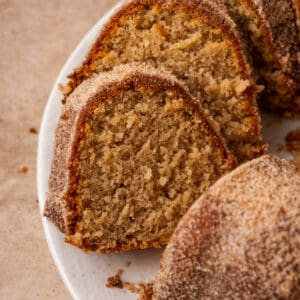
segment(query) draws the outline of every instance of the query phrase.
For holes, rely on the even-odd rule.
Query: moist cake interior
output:
[[[167,240],[182,216],[194,201],[214,182],[226,171],[220,148],[217,141],[213,138],[206,124],[177,93],[164,90],[155,91],[145,87],[136,87],[110,97],[93,108],[93,112],[84,120],[85,136],[81,138],[75,151],[76,171],[75,176],[78,183],[76,195],[77,206],[80,212],[76,224],[76,233],[72,238],[74,243],[82,244],[87,249],[104,251],[130,244],[159,240]]]
[[[187,85],[192,95],[199,99],[205,97],[203,104],[220,126],[221,133],[225,138],[230,149],[241,162],[259,155],[263,151],[259,137],[259,118],[256,111],[255,101],[256,95],[255,86],[251,80],[246,65],[242,66],[241,59],[236,52],[230,37],[216,27],[209,24],[203,16],[178,5],[177,9],[166,6],[152,5],[139,5],[128,11],[117,20],[113,21],[111,26],[107,28],[104,34],[94,48],[94,57],[89,66],[89,72],[100,72],[110,70],[117,65],[135,62],[145,62],[155,67],[164,67]]]
[[[267,26],[262,19],[258,17],[258,13],[252,1],[246,0],[218,0],[218,3],[226,5],[247,42],[247,46],[252,56],[252,62],[258,77],[258,84],[265,86],[261,98],[260,105],[270,110],[279,109],[291,112],[291,107],[294,107],[294,114],[298,113],[300,104],[299,91],[299,83],[286,74],[277,60],[279,59],[275,43],[271,41],[266,41],[267,32],[265,26]],[[276,13],[281,19],[282,24],[286,23],[285,18],[290,18],[292,14],[290,7],[285,6],[286,13],[279,13],[280,9],[276,5]],[[277,30],[283,30],[290,34],[292,38],[297,38],[295,32],[291,32],[286,28],[282,28]],[[294,102],[294,105],[290,104]]]

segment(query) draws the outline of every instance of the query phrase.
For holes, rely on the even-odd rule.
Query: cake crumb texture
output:
[[[181,217],[198,197],[221,176],[233,169],[237,165],[234,157],[228,150],[224,141],[215,130],[217,126],[202,108],[199,102],[188,93],[184,86],[169,74],[144,65],[140,66],[119,66],[109,73],[104,73],[86,81],[74,91],[64,108],[57,133],[56,150],[49,185],[50,191],[47,202],[45,213],[66,235],[66,241],[85,250],[101,252],[116,252],[139,248],[158,247],[168,242],[169,238]]]

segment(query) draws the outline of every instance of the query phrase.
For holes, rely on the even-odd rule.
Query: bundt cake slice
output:
[[[155,67],[163,67],[185,83],[194,97],[204,100],[203,104],[219,125],[222,136],[226,139],[228,146],[240,161],[247,160],[260,155],[265,152],[265,147],[261,140],[260,131],[261,127],[256,105],[256,100],[258,89],[252,78],[252,71],[245,54],[244,48],[234,23],[227,14],[216,6],[206,1],[164,0],[132,0],[127,2],[110,20],[102,31],[83,64],[70,75],[69,85],[66,89],[66,94],[70,94],[76,86],[94,74],[109,70],[117,65],[135,62],[146,62]]]
[[[264,156],[243,165],[221,179],[199,198],[179,223],[163,255],[161,263],[161,268],[154,285],[154,300],[188,299],[192,300],[209,299],[278,299],[293,300],[300,299],[300,174],[295,172],[295,167],[286,161],[273,156]]]
[[[167,242],[179,220],[194,201],[205,190],[219,178],[235,166],[234,156],[227,150],[222,138],[216,133],[214,120],[210,120],[199,104],[174,77],[146,66],[120,66],[109,73],[101,74],[82,83],[67,100],[57,130],[55,154],[49,184],[49,193],[44,214],[57,225],[66,235],[66,241],[83,249],[100,252],[117,252],[138,248],[157,247]]]
[[[274,110],[289,115],[300,115],[300,49],[299,32],[297,26],[297,17],[295,11],[295,7],[299,6],[296,0],[294,8],[293,0],[217,0],[219,4],[225,5],[228,9],[230,14],[238,25],[244,36],[248,41],[248,47],[251,51],[253,58],[253,64],[259,77],[257,82],[265,86],[260,102],[263,107],[270,110]]]

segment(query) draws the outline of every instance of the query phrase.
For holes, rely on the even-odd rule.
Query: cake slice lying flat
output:
[[[300,299],[300,174],[295,172],[295,167],[286,161],[273,156],[269,155],[257,159],[243,165],[221,179],[199,198],[180,222],[165,251],[161,263],[161,267],[154,286],[154,299],[253,299],[280,299],[293,300]]]
[[[203,104],[219,125],[222,136],[226,139],[228,146],[241,162],[261,155],[265,150],[260,133],[261,127],[256,105],[256,101],[258,89],[252,78],[252,71],[247,59],[245,49],[233,22],[227,14],[216,6],[206,1],[162,0],[134,0],[126,2],[122,9],[113,16],[102,31],[83,64],[70,76],[70,81],[65,93],[70,94],[74,87],[94,74],[102,71],[106,71],[117,65],[135,62],[146,62],[155,67],[163,67],[185,83],[193,96],[203,100]]]
[[[225,4],[229,10],[231,15],[248,41],[248,45],[253,58],[253,64],[259,76],[258,82],[266,86],[261,97],[261,105],[268,109],[275,110],[290,115],[300,115],[300,45],[299,34],[297,26],[297,20],[296,7],[300,3],[296,1],[294,7],[293,0],[284,0],[280,1],[276,0],[218,0],[218,3]]]
[[[176,79],[163,72],[145,66],[141,67],[120,66],[110,73],[101,74],[82,83],[67,100],[57,129],[54,159],[49,184],[49,193],[44,214],[57,225],[66,235],[66,241],[83,249],[101,252],[117,252],[138,248],[157,247],[167,242],[179,220],[195,200],[212,184],[235,166],[235,160],[226,148],[224,141],[215,131],[216,124],[206,115],[199,104]]]

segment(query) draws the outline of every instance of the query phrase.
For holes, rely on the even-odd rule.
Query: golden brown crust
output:
[[[76,194],[78,182],[76,168],[78,164],[77,153],[78,145],[81,138],[88,134],[84,126],[86,119],[99,103],[121,91],[132,88],[136,86],[140,86],[155,90],[169,90],[181,96],[188,104],[194,113],[199,116],[214,142],[215,147],[221,152],[224,160],[224,164],[230,170],[236,166],[236,161],[232,154],[228,151],[224,141],[216,132],[214,128],[217,126],[202,108],[198,101],[191,96],[186,90],[183,85],[172,76],[162,70],[156,70],[145,65],[139,66],[119,66],[109,73],[104,73],[97,76],[86,81],[74,91],[64,108],[57,132],[56,149],[51,174],[49,181],[49,193],[46,205],[45,215],[61,229],[67,235],[66,241],[82,249],[103,252],[119,252],[132,249],[143,249],[147,247],[158,247],[168,242],[166,237],[153,241],[146,242],[134,241],[131,243],[117,246],[115,249],[101,249],[89,248],[76,238],[77,225],[81,218],[80,209],[80,203]]]
[[[300,0],[292,0],[294,5],[295,12],[296,12],[297,21],[298,33],[298,38],[300,43]],[[300,57],[298,59],[300,62]],[[300,56],[300,54],[297,55]]]
[[[294,3],[296,10],[298,16],[300,13],[300,1],[298,0],[293,0],[294,2]]]

